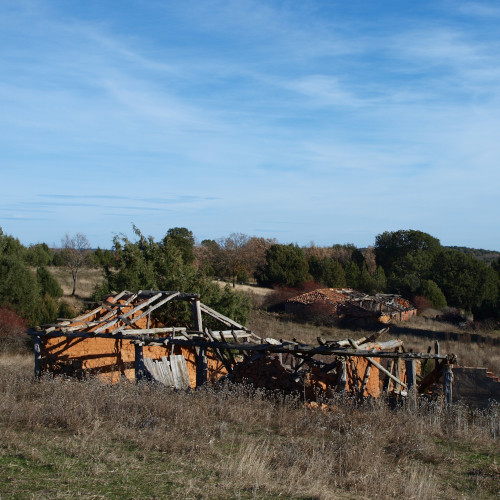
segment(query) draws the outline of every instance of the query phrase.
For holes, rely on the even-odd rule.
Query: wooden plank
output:
[[[407,388],[407,385],[402,382],[399,378],[395,376],[387,370],[380,364],[377,362],[372,358],[368,356],[364,358],[366,359],[366,360],[388,376],[395,382],[401,386]],[[349,341],[354,348],[358,348],[358,346],[356,342],[351,339],[349,339]],[[377,355],[378,358],[378,352],[376,355]]]
[[[174,293],[173,293],[169,296],[148,308],[147,311],[136,317],[131,319],[131,323],[134,323],[146,315],[149,314],[166,303],[172,300],[181,294],[181,292],[176,292]]]
[[[158,381],[159,378],[154,361],[150,358],[144,358],[144,366],[145,368],[149,373],[151,379]]]
[[[184,333],[188,330],[184,327],[170,327],[154,328],[142,329],[138,328],[136,329],[132,328],[120,327],[119,332],[123,335],[150,335],[163,333],[167,334],[172,333]]]
[[[180,338],[176,338],[169,336],[165,338],[159,338],[149,339],[137,338],[148,345],[172,345],[203,347],[208,348],[231,349],[242,351],[266,351],[272,353],[307,354],[311,356],[316,354],[346,356],[371,357],[395,359],[435,359],[446,360],[451,363],[457,357],[454,355],[439,355],[423,353],[410,353],[402,352],[398,353],[385,351],[338,348],[320,345],[316,346],[283,341],[280,345],[245,343],[238,342],[230,343],[219,341],[209,341],[198,338],[194,339]],[[50,333],[30,332],[31,336],[36,334],[46,337],[91,338],[119,338],[130,339],[131,336],[128,336],[119,334],[114,336],[109,334],[90,332],[69,334],[62,332],[55,331]]]
[[[228,326],[233,326],[239,329],[244,330],[248,330],[244,326],[210,308],[204,304],[200,302],[200,309],[204,312],[217,319]]]
[[[183,355],[171,355],[170,358],[170,364],[175,385],[175,388],[185,390],[190,388],[189,376],[185,359]]]
[[[162,356],[162,369],[164,372],[166,383],[165,381],[166,385],[167,385],[171,387],[175,387],[169,360],[166,356]]]
[[[157,294],[146,300],[140,303],[127,312],[122,315],[120,315],[120,319],[125,318],[127,318],[132,315],[136,312],[142,309],[150,304],[162,296],[162,293],[157,293]]]
[[[367,361],[376,367],[383,373],[385,374],[402,387],[407,388],[407,385],[404,383],[402,381],[387,370],[381,365],[370,357],[366,357]]]
[[[440,353],[440,347],[439,342],[437,339],[434,344],[434,353],[437,355],[441,354]],[[434,364],[434,369],[436,370],[438,367],[438,361],[436,360]]]
[[[120,314],[117,318],[101,326],[94,331],[94,333],[99,333],[104,330],[114,325],[119,321],[121,321],[131,326],[133,323],[127,318],[132,315],[139,310],[145,307],[158,298],[162,296],[161,292],[157,294],[150,298],[140,303],[124,314]],[[120,328],[115,328],[111,333],[117,333]],[[125,304],[129,304],[133,300],[132,298]],[[139,294],[135,294],[135,298]]]
[[[133,300],[135,300],[142,291],[143,290],[140,290],[136,293],[134,293],[130,295],[129,296],[122,305],[122,306],[126,306],[130,304]]]

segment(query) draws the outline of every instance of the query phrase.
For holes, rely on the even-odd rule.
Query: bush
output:
[[[39,267],[37,270],[37,279],[40,287],[40,291],[42,295],[48,294],[50,296],[54,298],[62,297],[63,291],[59,284],[52,274],[44,267]]]
[[[49,324],[53,323],[57,320],[58,312],[59,308],[57,303],[50,295],[46,294],[40,299],[38,306],[36,319],[38,324]]]
[[[0,256],[0,305],[8,306],[24,318],[32,321],[36,321],[37,311],[36,312],[39,296],[39,288],[37,280],[33,272],[22,261],[15,257],[10,256]]]
[[[443,292],[435,282],[431,280],[423,280],[420,290],[421,294],[429,301],[432,307],[441,309],[447,306],[446,298]]]
[[[26,326],[25,321],[14,311],[8,307],[0,307],[0,353],[14,353],[26,350],[27,341]]]
[[[58,317],[66,319],[71,319],[77,316],[78,312],[75,308],[66,302],[65,303],[64,301],[59,304]]]

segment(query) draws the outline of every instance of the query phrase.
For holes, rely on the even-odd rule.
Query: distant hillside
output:
[[[470,248],[466,247],[452,246],[446,246],[446,248],[459,251],[464,253],[471,254],[472,256],[489,264],[496,260],[500,257],[500,252],[491,250],[477,249]]]

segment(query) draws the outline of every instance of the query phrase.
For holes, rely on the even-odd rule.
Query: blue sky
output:
[[[293,1],[37,0],[0,0],[0,227],[26,244],[40,242],[58,245],[65,233],[84,232],[93,246],[110,247],[114,234],[132,235],[131,224],[160,239],[170,227],[187,226],[200,241],[240,232],[306,245],[313,241],[318,245],[352,242],[358,246],[373,245],[376,235],[387,230],[416,229],[430,233],[444,244],[500,250],[500,29],[499,2],[421,1]]]

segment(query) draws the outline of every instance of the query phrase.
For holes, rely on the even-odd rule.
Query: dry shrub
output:
[[[412,300],[415,307],[418,309],[419,313],[425,310],[431,309],[433,307],[432,306],[429,300],[424,296],[415,296]]]
[[[20,353],[26,350],[27,338],[25,321],[15,312],[6,306],[2,306],[0,309],[0,353]]]

